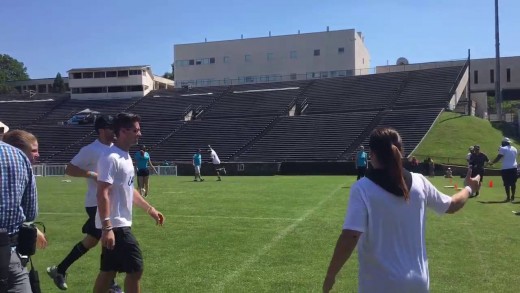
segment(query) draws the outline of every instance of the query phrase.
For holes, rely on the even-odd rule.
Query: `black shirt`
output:
[[[484,164],[489,161],[488,157],[483,153],[472,153],[470,157],[470,165],[471,165],[473,169],[482,169],[484,168]]]

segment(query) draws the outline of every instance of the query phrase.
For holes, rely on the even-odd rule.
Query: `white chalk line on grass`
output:
[[[304,221],[326,202],[330,198],[343,187],[340,185],[325,197],[316,205],[311,209],[307,210],[299,219],[295,219],[293,223],[282,230],[268,243],[258,250],[257,253],[252,256],[246,260],[234,271],[225,276],[215,287],[215,291],[222,292],[225,286],[231,281],[239,276],[246,271],[264,255],[274,246],[281,240],[294,230],[298,225]]]
[[[291,218],[269,217],[251,217],[229,216],[222,216],[200,215],[166,215],[167,217],[180,218],[202,218],[219,219],[242,220],[271,220],[290,221],[294,221],[299,219]],[[77,216],[85,216],[87,213],[78,213],[56,212],[40,212],[39,215],[54,215]],[[133,217],[140,216],[149,216],[143,214],[135,215],[134,213]]]

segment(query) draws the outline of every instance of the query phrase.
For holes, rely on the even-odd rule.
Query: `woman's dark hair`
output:
[[[118,114],[114,120],[114,132],[116,136],[119,136],[119,132],[121,128],[131,128],[133,127],[135,122],[140,122],[141,120],[140,116],[132,113],[122,112]]]
[[[370,135],[369,145],[372,152],[376,155],[377,161],[381,164],[383,169],[389,174],[391,180],[400,188],[404,195],[405,200],[408,201],[409,197],[409,191],[403,176],[402,165],[402,151],[403,153],[401,137],[398,132],[391,128],[385,127],[381,127],[373,130]]]

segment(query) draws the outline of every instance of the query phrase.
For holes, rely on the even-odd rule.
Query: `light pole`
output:
[[[497,105],[497,111],[498,119],[502,122],[502,97],[501,92],[500,75],[500,52],[499,29],[499,19],[498,4],[498,0],[495,0],[495,40],[496,54],[495,77],[496,75],[495,82],[495,97]]]

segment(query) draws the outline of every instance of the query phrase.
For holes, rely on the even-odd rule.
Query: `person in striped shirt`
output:
[[[31,292],[28,271],[22,264],[20,256],[16,251],[17,239],[19,228],[23,222],[30,221],[34,221],[38,212],[38,199],[35,179],[32,170],[31,162],[25,154],[19,149],[4,142],[0,141],[0,196],[2,197],[0,201],[0,292]]]

